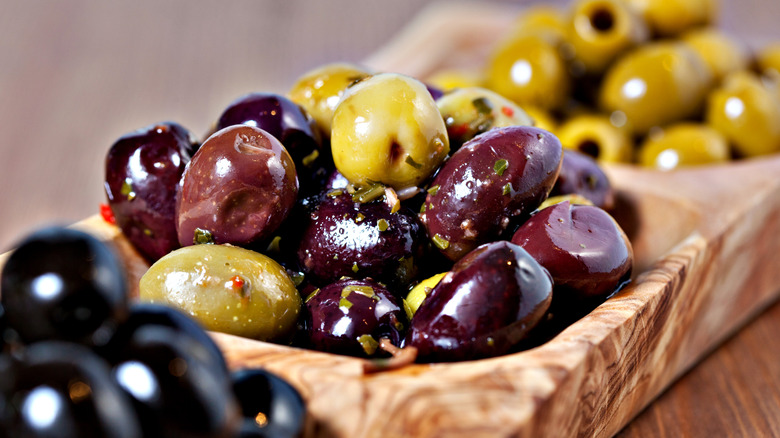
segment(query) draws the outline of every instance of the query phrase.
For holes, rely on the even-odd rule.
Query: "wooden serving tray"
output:
[[[633,243],[636,259],[632,285],[540,347],[503,357],[458,363],[408,366],[398,370],[365,375],[362,360],[250,340],[222,334],[213,334],[232,368],[262,366],[285,377],[302,392],[310,413],[307,435],[363,437],[496,436],[612,436],[674,380],[780,295],[780,155],[725,165],[664,173],[627,166],[607,166],[607,171],[617,191],[620,207],[617,216]],[[380,70],[401,72],[423,77],[444,67],[481,66],[488,50],[506,31],[518,9],[505,6],[445,4],[428,8],[401,35],[365,63]],[[148,266],[116,228],[96,216],[74,225],[114,245],[125,261],[133,293]]]

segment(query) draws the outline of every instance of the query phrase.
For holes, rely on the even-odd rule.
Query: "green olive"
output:
[[[771,74],[776,76],[780,76],[780,42],[776,42],[763,47],[756,55],[756,62],[760,72],[767,74]]]
[[[718,0],[622,0],[638,10],[654,33],[659,36],[673,36],[695,27],[702,26],[712,23],[717,15],[718,9]]]
[[[682,36],[681,40],[699,54],[708,66],[716,81],[720,81],[727,75],[735,71],[747,69],[750,61],[747,50],[740,42],[719,30],[715,28],[704,28],[689,32]]]
[[[586,73],[595,74],[603,72],[614,59],[627,50],[647,40],[648,32],[644,22],[634,9],[618,0],[579,0],[573,3],[570,23],[568,27],[568,33],[567,40],[571,45],[576,62],[580,63]]]
[[[436,73],[427,79],[426,82],[436,87],[445,92],[460,88],[471,87],[478,87],[483,86],[485,79],[482,73],[472,71],[456,69],[448,69]]]
[[[698,114],[712,82],[712,76],[703,60],[690,48],[680,43],[660,42],[641,46],[620,59],[607,71],[599,96],[601,108],[610,114],[618,110],[627,120],[635,134],[644,134],[655,126],[662,126],[675,121]]]
[[[449,143],[445,124],[436,104],[425,85],[413,78],[399,74],[386,73],[374,75],[352,86],[345,93],[334,114],[331,136],[331,148],[336,168],[352,183],[365,186],[378,182],[398,190],[418,185],[437,168],[449,152]]]
[[[523,106],[532,105],[546,110],[559,108],[566,102],[571,84],[566,65],[557,47],[557,42],[552,38],[535,34],[519,34],[509,39],[494,52],[488,64],[488,84],[491,89]]]
[[[615,126],[609,116],[603,115],[587,114],[573,117],[566,121],[556,130],[556,134],[564,148],[577,150],[603,162],[630,162],[632,154],[632,141],[628,131],[624,128]]]
[[[665,170],[669,170],[679,167],[725,162],[731,158],[728,143],[723,135],[709,126],[697,123],[679,123],[665,128],[651,134],[640,147],[639,156],[640,165]]]
[[[140,300],[177,307],[194,318],[207,329],[262,340],[284,340],[294,329],[301,306],[301,297],[283,267],[264,255],[238,247],[226,245],[202,244],[175,250],[154,263],[140,281]]]
[[[533,121],[532,125],[545,130],[554,133],[557,128],[558,124],[557,120],[547,111],[533,106],[524,106],[523,109]]]
[[[413,287],[404,300],[404,308],[410,320],[430,292],[441,280],[448,272],[444,272],[435,275],[422,281]]]
[[[333,113],[345,90],[352,84],[369,76],[371,73],[362,67],[345,63],[331,63],[310,71],[301,76],[293,86],[289,93],[290,99],[302,107],[312,116],[326,138],[330,136]]]
[[[464,143],[477,135],[497,127],[515,126],[519,125],[532,126],[533,121],[524,110],[511,101],[490,90],[477,87],[468,87],[455,90],[445,94],[436,102],[446,124],[452,150],[456,149]]]
[[[517,18],[513,26],[513,32],[518,35],[523,34],[548,34],[556,38],[562,39],[565,38],[567,31],[567,18],[561,10],[553,6],[542,4],[538,4],[529,7]]]
[[[713,91],[709,96],[706,114],[707,123],[720,132],[728,139],[738,155],[749,157],[772,153],[780,151],[780,93],[772,89],[753,73],[740,71],[726,77],[721,87]]]

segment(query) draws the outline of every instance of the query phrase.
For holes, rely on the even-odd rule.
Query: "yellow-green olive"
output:
[[[780,76],[780,41],[764,46],[756,55],[756,62],[760,72],[767,74],[771,74],[776,76]]]
[[[196,319],[207,329],[262,340],[284,340],[294,329],[301,306],[301,297],[283,267],[264,255],[243,248],[226,245],[202,244],[175,250],[154,263],[140,281],[140,300],[167,305],[178,308]]]
[[[661,36],[673,36],[695,27],[702,26],[712,23],[717,15],[718,9],[717,0],[622,0],[638,10],[643,17],[654,34]]]
[[[609,116],[597,114],[577,116],[567,120],[556,130],[556,134],[564,148],[573,149],[586,154],[602,162],[630,162],[632,157],[632,142],[631,137],[626,129],[615,126]]]
[[[652,167],[663,170],[669,170],[680,167],[725,162],[731,158],[728,143],[723,135],[707,125],[696,123],[679,123],[650,134],[640,148],[639,155],[640,164],[647,167]]]
[[[392,73],[385,73],[372,76],[350,87],[335,110],[331,135],[331,146],[335,166],[349,181],[357,185],[368,185],[378,182],[398,190],[418,185],[436,169],[449,152],[449,143],[445,123],[434,100],[424,84],[410,77]]]
[[[742,43],[719,30],[715,28],[704,28],[691,31],[683,35],[681,39],[684,43],[696,51],[708,66],[716,81],[719,81],[727,75],[735,71],[747,69],[749,65],[749,58],[747,50]]]
[[[427,79],[426,82],[446,92],[459,88],[470,87],[480,87],[484,85],[485,79],[482,73],[473,71],[454,69],[439,71]]]
[[[567,17],[560,9],[553,6],[542,4],[538,4],[529,7],[517,18],[513,26],[513,32],[516,34],[548,34],[553,37],[561,39],[565,38],[567,31]]]
[[[430,292],[441,280],[448,272],[443,273],[440,273],[426,279],[415,285],[404,300],[404,308],[410,320]]]
[[[557,120],[547,111],[533,106],[524,106],[523,108],[526,113],[533,121],[533,125],[544,130],[554,133],[557,128],[558,124]]]
[[[308,114],[312,116],[326,138],[330,136],[331,126],[334,111],[340,100],[342,95],[348,86],[367,77],[371,74],[368,70],[352,64],[342,63],[331,63],[310,71],[301,76],[293,86],[289,93],[290,99],[305,109]]]
[[[566,195],[552,196],[546,199],[537,209],[538,211],[553,205],[568,201],[572,204],[577,205],[595,205],[591,201],[583,196],[576,194],[568,194]]]

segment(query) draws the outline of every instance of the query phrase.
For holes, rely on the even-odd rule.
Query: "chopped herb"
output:
[[[421,207],[419,212],[422,213],[424,213],[426,210],[426,205],[424,202]]]
[[[493,347],[495,342],[494,343],[494,339],[492,337],[488,337],[487,340],[487,344],[489,347]]]
[[[585,247],[586,249],[586,245],[583,244],[581,243],[580,242],[579,246],[584,249]]]
[[[538,140],[542,140],[544,139],[544,135],[540,133],[538,133],[537,136]]]
[[[391,214],[395,214],[396,213],[400,210],[400,206],[401,206],[400,200],[396,199],[391,209]]]
[[[494,166],[494,170],[497,175],[502,176],[505,170],[507,169],[508,165],[508,161],[505,159],[500,159],[495,162]]]
[[[359,268],[356,262],[353,262],[352,268],[353,273],[357,273],[359,269]]]
[[[387,230],[389,226],[389,224],[386,219],[381,219],[377,222],[377,226],[380,232],[383,232]]]
[[[327,196],[330,197],[334,198],[343,194],[343,191],[340,189],[334,189],[336,190],[332,190],[327,193]]]
[[[313,298],[320,292],[320,289],[318,288],[311,293],[307,296],[304,302],[307,303]]]
[[[296,287],[300,286],[303,282],[305,278],[305,274],[304,274],[300,272],[295,272],[291,274],[290,273],[290,277]]]
[[[492,114],[492,105],[488,99],[484,97],[480,97],[473,100],[472,103],[478,112],[483,115]]]
[[[214,242],[212,232],[198,228],[196,228],[194,232],[194,236],[193,243],[197,245],[198,244],[213,244]]]
[[[126,178],[123,182],[120,191],[121,194],[127,197],[128,201],[131,201],[135,199],[136,195],[133,188],[132,184],[132,180],[130,178]]]
[[[433,209],[434,207],[435,206],[431,203],[428,204],[428,209]]]
[[[370,356],[374,354],[379,345],[379,343],[370,335],[366,334],[357,338],[357,340],[360,344],[366,354]]]
[[[144,228],[143,232],[144,232],[145,235],[149,237],[153,236],[153,232],[152,230],[148,228]]]
[[[449,247],[450,243],[449,241],[440,235],[439,234],[435,234],[432,239],[435,245],[435,246],[441,250],[445,250]]]
[[[507,195],[511,194],[512,188],[512,187],[511,183],[507,183],[503,188],[502,193],[503,195]]]
[[[440,187],[440,185],[436,185],[431,187],[426,191],[432,196],[436,196]]]
[[[407,301],[406,299],[402,299],[404,309],[408,319],[411,320],[415,312],[414,311],[411,306]]]
[[[421,163],[417,163],[411,156],[412,155],[407,155],[406,160],[405,158],[405,163],[408,164],[416,169],[420,169],[422,168],[422,164]]]
[[[269,244],[266,249],[267,252],[273,252],[277,253],[280,252],[280,246],[281,236],[275,236]]]
[[[315,149],[309,154],[302,159],[302,164],[307,167],[310,167],[313,163],[319,156],[319,151]]]
[[[362,222],[365,218],[365,215],[361,214],[363,213],[358,213],[356,217],[355,222],[358,223]]]
[[[341,296],[344,298],[348,297],[350,293],[354,292],[372,299],[376,298],[376,294],[373,288],[369,286],[354,285],[350,285],[342,288]]]
[[[353,304],[346,298],[342,297],[339,302],[339,308],[340,308],[344,311],[345,311],[351,308]]]
[[[333,256],[333,260],[337,260],[339,259],[338,254],[336,254]]]
[[[400,209],[400,201],[395,190],[391,187],[387,187],[385,190],[385,198],[386,202],[391,209],[391,214],[397,213]]]
[[[365,187],[356,188],[355,192],[352,196],[353,201],[357,202],[364,203],[371,201],[377,198],[383,194],[385,188],[382,184],[378,183],[374,183],[370,185]]]

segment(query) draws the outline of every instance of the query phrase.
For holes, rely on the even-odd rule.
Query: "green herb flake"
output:
[[[507,183],[504,187],[503,185],[502,194],[505,195],[510,195],[512,190],[512,186],[511,183]]]
[[[358,343],[360,344],[366,354],[370,356],[374,354],[379,346],[379,343],[370,335],[366,334],[357,338]]]
[[[365,215],[361,213],[358,213],[356,217],[355,222],[358,223],[362,222],[365,218]]]
[[[377,222],[377,226],[380,232],[382,232],[386,231],[389,227],[389,223],[385,219],[381,219]]]
[[[495,162],[494,166],[494,170],[497,175],[502,176],[505,170],[507,169],[508,165],[508,161],[505,159],[500,159]]]
[[[317,295],[320,291],[320,289],[318,288],[316,289],[308,295],[304,301],[304,303],[307,303]]]
[[[332,259],[335,260],[339,260],[338,254],[335,254]]]
[[[128,201],[131,201],[135,199],[136,195],[133,188],[132,184],[132,180],[130,178],[126,178],[121,185],[120,192],[122,195],[127,197]]]
[[[315,149],[309,154],[302,159],[302,164],[307,167],[310,167],[319,156],[319,151]]]
[[[352,268],[351,268],[353,273],[357,273],[359,269],[359,268],[356,262],[353,262]]]
[[[334,198],[343,194],[343,191],[340,189],[334,189],[336,190],[332,190],[327,193],[327,196],[330,197]]]
[[[346,311],[350,309],[353,305],[347,298],[342,297],[339,302],[339,308],[346,312]]]
[[[291,274],[290,273],[290,277],[296,287],[300,286],[303,282],[305,278],[305,274],[304,274],[300,272],[295,272]]]
[[[414,315],[415,312],[407,301],[406,299],[402,299],[404,309],[408,319],[411,320]]]
[[[143,232],[146,236],[151,237],[153,236],[153,232],[152,230],[148,228],[144,228]]]
[[[280,252],[280,248],[281,236],[275,236],[269,244],[266,249],[267,252],[271,252],[276,253]]]
[[[581,243],[580,242],[579,246],[584,249],[586,248],[586,245],[585,245]]]
[[[345,286],[342,290],[341,295],[344,298],[348,297],[352,292],[357,293],[364,296],[372,299],[376,297],[376,294],[373,288],[369,286],[354,285]]]
[[[445,250],[449,247],[450,243],[449,241],[437,233],[437,234],[434,235],[432,239],[435,246],[441,250]]]
[[[426,191],[432,196],[436,196],[440,187],[440,185],[436,185],[431,187]]]
[[[421,214],[426,212],[427,206],[425,203],[423,203],[420,209],[419,213],[421,213]]]
[[[494,339],[492,337],[488,337],[487,340],[487,344],[489,347],[493,347],[495,343]]]
[[[385,188],[382,184],[378,183],[374,183],[370,185],[365,187],[356,188],[355,192],[352,196],[353,202],[365,203],[373,200],[383,195]]]
[[[416,169],[420,169],[422,168],[422,164],[415,161],[411,156],[412,155],[407,155],[406,160],[405,158],[405,163],[411,166]]]
[[[194,232],[194,236],[193,243],[197,245],[200,244],[213,244],[214,242],[212,232],[198,228],[196,228]]]
[[[491,103],[486,97],[480,97],[473,100],[472,103],[475,108],[479,114],[486,115],[491,114],[493,109]]]

